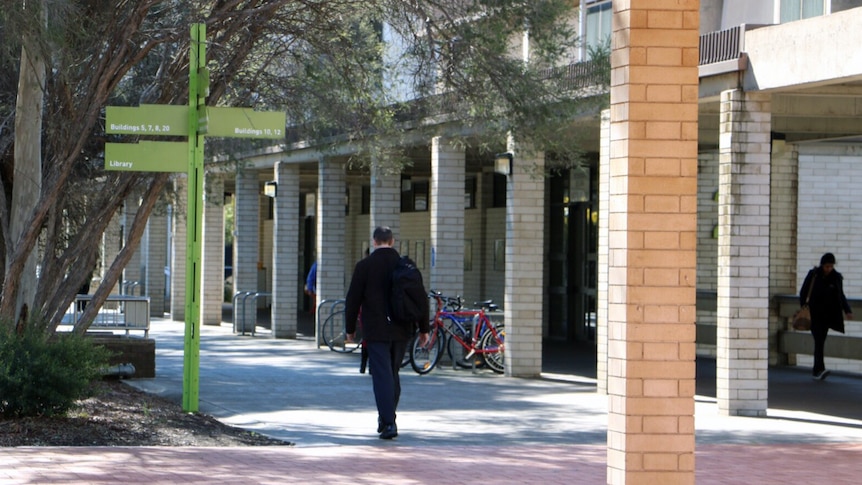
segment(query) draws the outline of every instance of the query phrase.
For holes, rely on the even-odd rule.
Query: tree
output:
[[[142,201],[122,249],[106,272],[76,331],[85,331],[136,249],[147,220],[166,188],[170,175],[104,171],[104,106],[146,103],[185,104],[189,44],[188,25],[199,20],[207,24],[209,62],[212,74],[208,104],[247,105],[288,111],[290,140],[302,139],[323,145],[352,141],[371,151],[383,140],[393,146],[406,131],[441,130],[446,123],[422,123],[423,118],[459,119],[491,139],[511,130],[529,137],[538,147],[562,153],[574,148],[560,143],[559,131],[584,104],[573,102],[573,93],[558,84],[566,77],[552,67],[563,62],[574,40],[564,21],[571,9],[569,0],[244,0],[142,1],[44,0],[40,3],[6,0],[0,16],[0,63],[12,68],[0,74],[0,250],[4,251],[0,319],[8,326],[20,315],[19,294],[33,292],[26,258],[38,248],[40,274],[30,309],[56,327],[99,255],[94,245],[125,200],[135,193]],[[15,151],[39,145],[7,121],[26,114],[11,102],[25,84],[9,82],[11,73],[39,77],[30,58],[45,59],[42,128],[29,130],[31,135],[41,135],[41,156],[15,157]],[[34,200],[23,201],[10,197],[23,181],[14,175],[26,160],[41,160],[40,190]],[[514,32],[529,31],[531,61],[510,54]],[[235,146],[228,142],[210,146],[226,151]],[[12,230],[13,213],[20,223],[21,231]],[[34,99],[40,96],[34,91],[24,97]]]

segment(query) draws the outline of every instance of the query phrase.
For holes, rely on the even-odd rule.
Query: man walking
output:
[[[391,439],[397,437],[396,412],[401,392],[399,372],[408,341],[417,324],[420,330],[420,342],[424,344],[428,339],[429,323],[426,317],[416,322],[395,322],[389,318],[389,293],[391,285],[390,277],[400,258],[399,253],[393,248],[394,238],[391,228],[378,226],[373,233],[373,252],[356,264],[346,298],[346,330],[349,339],[353,341],[360,309],[364,336],[375,399],[378,411],[378,431],[380,439]],[[428,314],[426,298],[424,316]]]

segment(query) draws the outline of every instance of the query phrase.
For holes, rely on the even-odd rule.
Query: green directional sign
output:
[[[144,105],[137,107],[127,107],[107,106],[106,111],[106,133],[113,134],[189,136],[188,111],[188,106],[170,105]]]
[[[273,139],[279,139],[284,137],[286,116],[285,112],[260,112],[247,108],[215,107],[205,107],[205,116],[199,116],[200,124],[200,133],[213,137],[227,137]]]
[[[115,171],[168,172],[187,172],[188,168],[189,148],[188,142],[172,142],[142,141],[138,143],[105,143],[105,169]]]

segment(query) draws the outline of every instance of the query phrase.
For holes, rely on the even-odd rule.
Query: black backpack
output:
[[[392,272],[390,278],[389,311],[390,322],[408,325],[429,317],[423,314],[426,308],[427,294],[424,287],[421,273],[409,257],[403,256],[399,260]]]

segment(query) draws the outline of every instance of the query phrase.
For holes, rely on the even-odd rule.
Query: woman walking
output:
[[[810,270],[807,275],[800,291],[800,304],[804,304],[810,288],[810,296],[807,303],[811,313],[811,331],[815,345],[812,379],[821,380],[826,378],[830,371],[825,368],[824,359],[824,347],[829,328],[844,334],[844,318],[852,319],[852,312],[843,291],[843,276],[833,268],[836,261],[833,253],[825,253],[821,258],[819,266]]]

